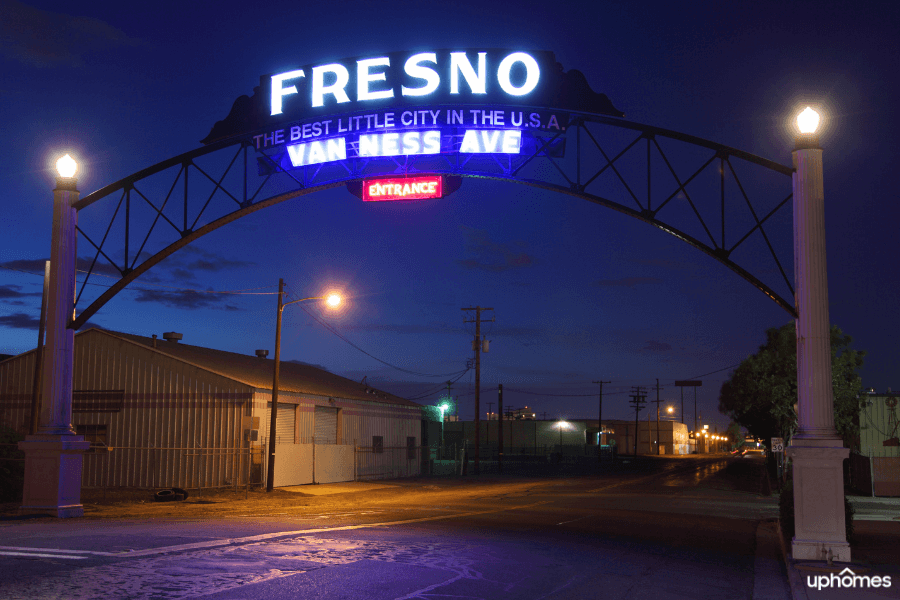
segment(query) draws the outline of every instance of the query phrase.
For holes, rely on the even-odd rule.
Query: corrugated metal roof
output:
[[[178,343],[158,339],[154,348],[152,338],[119,332],[93,328],[77,333],[76,337],[92,333],[106,335],[143,346],[151,351],[156,352],[259,389],[272,390],[274,361],[253,356]],[[280,361],[279,390],[399,405],[421,406],[411,401],[309,365]]]

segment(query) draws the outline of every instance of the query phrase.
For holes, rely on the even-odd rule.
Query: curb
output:
[[[777,522],[777,527],[779,542],[786,569],[788,576],[789,584],[793,600],[809,600],[804,584],[802,575],[794,568],[792,559],[790,558],[785,544],[785,540],[779,519]]]
[[[802,577],[793,566],[793,561],[790,557],[785,542],[785,538],[779,516],[775,521],[779,546],[787,575],[791,595],[794,600],[809,600],[804,586]],[[769,469],[765,467],[765,482],[771,495],[774,489],[771,479]]]

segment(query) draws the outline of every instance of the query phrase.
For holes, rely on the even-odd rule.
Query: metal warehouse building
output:
[[[172,487],[193,488],[239,486],[265,482],[265,454],[271,410],[273,360],[183,344],[168,333],[165,340],[91,328],[75,336],[72,425],[93,444],[84,459],[83,483],[84,487]],[[274,486],[281,486],[415,475],[421,473],[421,405],[308,365],[282,361],[280,369]],[[30,415],[36,350],[0,362],[0,424],[27,434]]]

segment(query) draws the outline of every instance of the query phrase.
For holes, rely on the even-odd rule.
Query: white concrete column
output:
[[[74,330],[68,327],[74,318],[74,301],[76,286],[76,236],[77,210],[71,206],[79,199],[76,179],[59,177],[54,192],[54,210],[50,257],[51,263],[47,318],[47,348],[44,355],[41,416],[38,433],[62,435],[76,433],[71,422],[74,351]]]
[[[44,513],[59,517],[71,517],[82,516],[84,511],[80,500],[83,454],[91,445],[82,436],[76,435],[71,423],[74,351],[74,331],[69,327],[74,317],[76,250],[76,224],[77,212],[73,205],[78,199],[77,180],[73,177],[59,177],[54,192],[54,212],[51,242],[51,263],[47,318],[47,337],[43,368],[42,406],[38,432],[19,443],[19,447],[25,454],[25,478],[21,513]]]
[[[799,431],[794,435],[786,454],[793,460],[795,533],[792,543],[793,559],[850,561],[850,548],[846,538],[845,525],[842,460],[849,455],[834,427],[831,354],[824,216],[824,199],[822,151],[814,134],[799,136],[793,156],[793,180],[795,264],[795,302],[798,315],[796,322]]]
[[[793,152],[793,180],[795,261],[795,303],[799,313],[796,322],[799,431],[793,439],[840,440],[834,428],[830,332],[824,215],[824,199],[822,150],[818,148],[801,148]]]

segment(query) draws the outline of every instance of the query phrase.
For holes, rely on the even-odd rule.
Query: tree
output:
[[[752,435],[768,440],[772,437],[790,438],[797,428],[797,379],[795,326],[793,322],[778,328],[771,328],[766,331],[766,343],[738,366],[721,388],[719,400],[719,410],[750,431]],[[862,365],[865,352],[851,349],[852,338],[846,335],[836,326],[831,326],[832,375],[835,427],[839,435],[852,447],[858,443],[859,431],[858,415],[859,407],[858,395],[861,388],[861,379],[858,372]]]
[[[728,437],[730,448],[739,448],[744,445],[745,437],[743,433],[741,425],[739,423],[732,421],[729,425],[726,431],[726,436]]]

